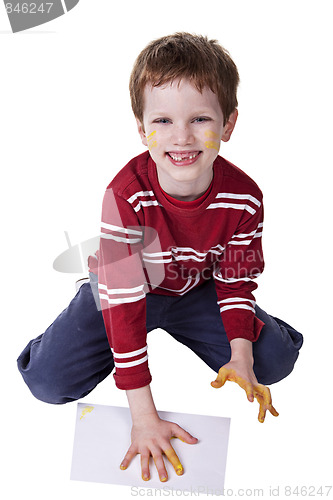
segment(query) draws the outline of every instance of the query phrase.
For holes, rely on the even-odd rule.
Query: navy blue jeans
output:
[[[76,400],[85,396],[100,382],[112,372],[114,365],[112,354],[108,342],[101,312],[96,305],[95,299],[98,299],[96,275],[90,275],[90,283],[83,284],[68,306],[48,328],[45,332],[29,342],[17,360],[19,370],[32,393],[36,398],[49,403],[60,404]],[[147,294],[147,314],[146,323],[148,332],[158,328],[164,329],[178,341],[187,346],[216,372],[230,360],[231,351],[221,318],[213,279],[208,281],[180,297]],[[256,315],[265,323],[258,340],[253,345],[254,371],[259,382],[266,385],[272,384],[286,377],[293,369],[303,342],[303,336],[284,321],[269,315],[256,306]]]

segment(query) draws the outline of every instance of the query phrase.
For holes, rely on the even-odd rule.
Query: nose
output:
[[[185,125],[180,125],[176,127],[175,128],[173,136],[173,141],[175,145],[181,146],[185,146],[190,144],[193,143],[194,138],[193,133],[190,127],[189,126],[184,124]]]

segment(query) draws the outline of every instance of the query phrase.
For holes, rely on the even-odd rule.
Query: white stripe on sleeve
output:
[[[143,353],[147,351],[147,345],[143,346],[145,347],[136,350],[123,353],[116,353],[112,347],[111,350],[114,356],[120,359],[121,358],[128,358],[136,356]]]
[[[123,363],[114,362],[115,367],[118,368],[127,368],[131,367],[136,366],[143,363],[148,359],[148,355],[144,356],[146,357],[133,361],[129,362],[121,362]]]
[[[254,313],[255,313],[255,309],[253,307],[243,304],[235,304],[233,305],[225,306],[220,308],[220,312],[223,312],[232,309],[244,309],[252,311]]]

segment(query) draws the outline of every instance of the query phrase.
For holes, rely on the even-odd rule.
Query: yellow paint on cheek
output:
[[[154,131],[150,134],[149,135],[148,137],[147,135],[147,139],[148,141],[151,140],[152,137],[156,134],[156,130]]]
[[[205,141],[204,143],[206,147],[206,148],[211,149],[217,149],[215,150],[219,151],[219,145],[216,141],[210,140],[212,141]]]
[[[205,131],[205,136],[212,139],[218,139],[219,135],[214,132],[210,130],[206,130],[208,131]]]
[[[93,411],[94,407],[92,406],[85,406],[87,407],[83,408],[81,415],[80,420],[84,418],[87,414]]]
[[[157,142],[156,140],[152,140],[156,133],[156,129],[155,131],[151,132],[147,137],[148,146],[149,150],[157,146]]]

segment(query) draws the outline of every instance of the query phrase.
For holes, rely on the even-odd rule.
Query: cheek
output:
[[[211,130],[206,130],[205,133],[205,137],[210,138],[208,139],[213,139],[217,140],[219,137],[219,135],[213,131]]]
[[[156,130],[152,132],[147,136],[148,147],[149,149],[150,150],[157,146],[156,134]]]
[[[215,132],[211,130],[206,130],[204,134],[206,138],[210,139],[204,142],[205,147],[209,149],[214,149],[218,151],[219,151],[220,146],[219,139],[220,136]]]
[[[205,147],[209,149],[214,149],[218,151],[220,146],[218,142],[217,141],[209,140],[204,142]]]

